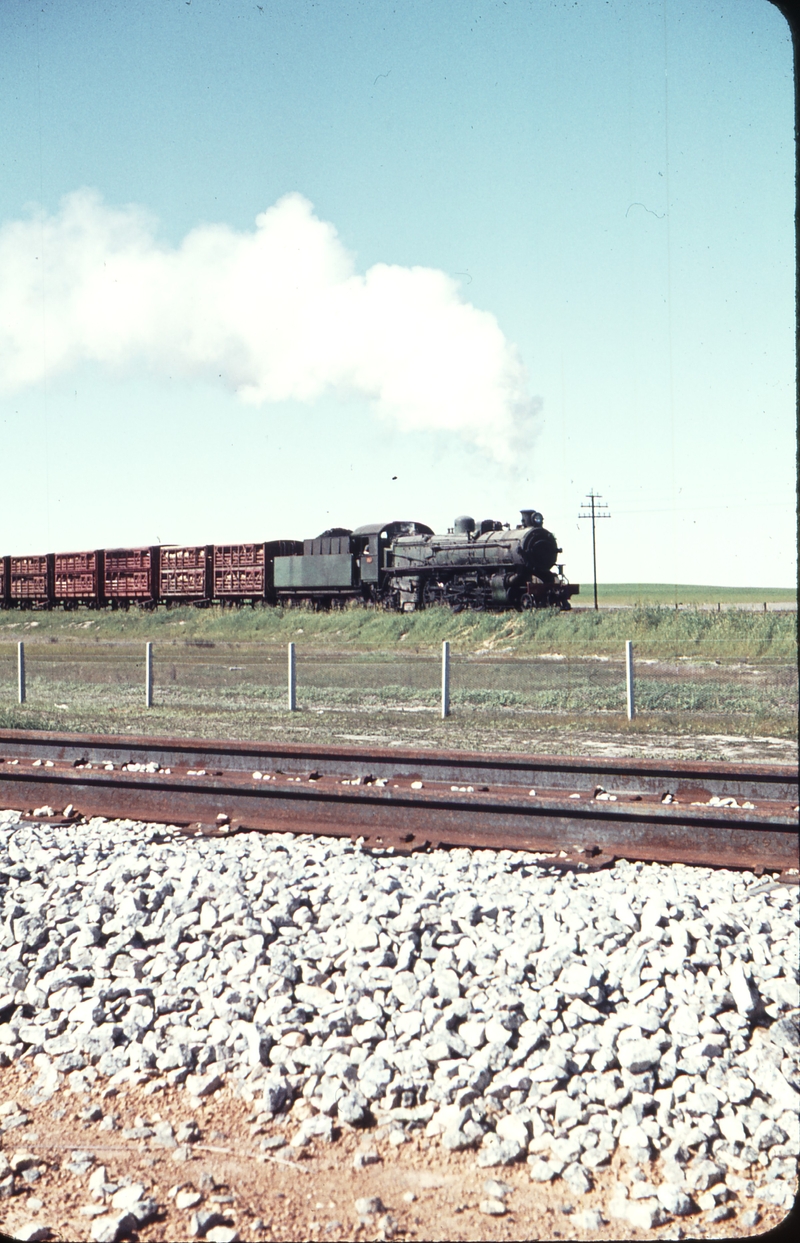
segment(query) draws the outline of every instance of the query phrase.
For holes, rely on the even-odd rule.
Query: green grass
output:
[[[457,614],[441,607],[404,615],[356,606],[323,614],[300,608],[132,610],[128,613],[7,613],[0,615],[0,653],[20,637],[30,644],[98,645],[152,641],[160,647],[211,649],[213,645],[255,644],[278,648],[293,640],[299,648],[343,652],[434,652],[446,638],[456,653],[497,652],[530,656],[553,653],[567,656],[620,654],[627,639],[633,640],[639,658],[676,659],[683,656],[708,660],[772,660],[792,664],[796,658],[796,613],[731,609],[719,612],[698,608],[677,609],[656,604],[615,611],[589,610],[564,614],[549,610],[524,614]]]
[[[22,729],[56,731],[64,729],[64,722],[53,715],[32,709],[27,706],[19,707],[12,705],[0,705],[0,729]]]
[[[598,584],[598,600],[601,606],[656,605],[675,606],[675,604],[715,607],[719,604],[723,606],[777,604],[797,604],[797,592],[795,588],[741,588],[679,584],[646,583],[642,584]],[[576,605],[585,606],[593,603],[593,586],[589,583],[581,585],[581,594],[575,598]]]

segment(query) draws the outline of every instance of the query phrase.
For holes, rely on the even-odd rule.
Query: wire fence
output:
[[[460,713],[497,712],[557,716],[561,714],[613,714],[631,720],[638,716],[687,713],[728,716],[792,716],[798,709],[798,673],[790,667],[769,665],[732,668],[675,662],[637,661],[631,643],[615,658],[505,658],[502,653],[489,656],[452,656],[448,643],[443,643],[441,655],[335,654],[304,651],[299,655],[293,643],[283,652],[248,645],[221,653],[209,648],[120,642],[72,651],[43,644],[26,648],[22,642],[0,651],[0,707],[25,706],[31,711],[104,715],[142,708],[188,713],[210,709],[299,713],[337,710],[433,713],[443,718]]]

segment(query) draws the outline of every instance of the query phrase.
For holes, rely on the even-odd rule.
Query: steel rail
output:
[[[798,868],[797,770],[787,766],[676,763],[432,752],[189,741],[0,731],[0,805],[23,809],[72,806],[85,816],[125,817],[210,830],[260,829],[351,836],[370,846],[412,850],[431,845],[527,850],[560,855],[597,867],[617,857],[788,872]],[[140,771],[149,762],[157,771]]]
[[[80,734],[38,731],[0,730],[0,757],[16,757],[122,763],[156,761],[163,767],[214,767],[228,772],[277,771],[370,777],[410,777],[434,781],[536,786],[573,791],[593,790],[600,784],[607,789],[656,794],[687,794],[798,802],[798,767],[786,765],[563,756],[533,756],[529,754],[316,745],[264,741],[250,742]]]

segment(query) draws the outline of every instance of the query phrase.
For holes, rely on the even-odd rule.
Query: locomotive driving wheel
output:
[[[433,605],[447,603],[445,586],[442,583],[429,579],[424,584],[422,592],[422,600],[423,606],[428,607]]]
[[[487,606],[487,588],[477,580],[455,577],[444,582],[430,579],[426,582],[423,592],[423,603],[427,606],[437,604],[448,605],[455,614],[465,610],[484,611]]]

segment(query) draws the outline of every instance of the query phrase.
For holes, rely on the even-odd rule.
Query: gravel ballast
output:
[[[468,1154],[481,1180],[481,1214],[503,1218],[508,1206],[501,1179],[522,1167],[533,1184],[562,1187],[576,1203],[575,1228],[592,1232],[611,1222],[630,1232],[717,1234],[736,1219],[747,1229],[794,1202],[800,1141],[800,1063],[797,888],[733,871],[625,863],[591,874],[563,873],[526,852],[434,851],[409,857],[372,853],[341,839],[249,834],[190,839],[162,826],[102,819],[65,827],[20,823],[17,812],[0,812],[0,1066],[34,1063],[33,1104],[86,1085],[135,1083],[181,1090],[189,1107],[228,1091],[252,1104],[255,1135],[290,1112],[284,1138],[262,1140],[292,1161],[354,1129],[368,1139],[376,1124],[398,1150],[421,1134],[447,1152]],[[116,1187],[76,1154],[69,1158],[95,1204],[84,1237],[100,1240],[145,1233],[161,1207],[139,1183]],[[8,1159],[25,1147],[25,1103],[0,1102],[0,1198],[31,1193],[36,1165]],[[159,1142],[181,1162],[200,1132],[141,1120],[130,1139]],[[196,1234],[212,1240],[238,1237],[220,1213],[197,1207],[191,1220]],[[194,1191],[182,1191],[185,1212],[200,1202]],[[400,1228],[388,1215],[380,1228],[388,1235]]]

